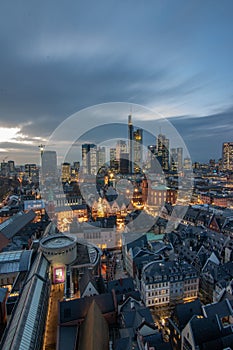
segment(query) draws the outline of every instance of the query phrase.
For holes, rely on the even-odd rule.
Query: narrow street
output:
[[[43,350],[56,350],[57,329],[58,319],[58,302],[63,299],[64,291],[64,284],[57,284],[51,286],[51,290],[49,300],[48,312],[47,316],[44,341],[43,347]]]

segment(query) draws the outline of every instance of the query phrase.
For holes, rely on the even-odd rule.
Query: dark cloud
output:
[[[233,106],[224,111],[214,114],[201,117],[190,117],[186,116],[169,119],[176,128],[183,138],[188,148],[193,160],[202,161],[207,161],[211,158],[217,159],[221,158],[222,144],[224,142],[232,141],[233,137],[233,126],[232,122],[233,114]]]
[[[183,114],[201,116],[206,112],[207,117],[171,119],[186,141],[196,160],[207,156],[207,152],[217,154],[217,143],[221,142],[225,136],[230,137],[230,129],[222,125],[228,125],[230,111],[224,112],[222,106],[230,105],[232,97],[233,73],[232,67],[233,51],[231,40],[233,29],[231,17],[233,5],[229,0],[223,5],[207,1],[149,1],[145,4],[139,1],[107,1],[95,2],[59,1],[39,2],[22,0],[15,3],[2,1],[0,11],[0,113],[1,127],[9,127],[18,126],[27,141],[31,141],[36,145],[35,137],[47,138],[60,123],[70,115],[86,107],[96,104],[115,101],[135,103],[148,106],[170,117]],[[225,122],[221,125],[213,110],[221,107],[223,111],[221,115]],[[30,146],[15,144],[13,148],[5,146],[14,157],[13,149],[25,149]],[[16,158],[23,162],[23,153],[20,159],[17,152]],[[210,141],[213,136],[216,141]]]

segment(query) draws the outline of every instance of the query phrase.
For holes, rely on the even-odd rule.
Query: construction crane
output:
[[[39,147],[41,155],[42,158],[44,150],[45,145],[41,144],[37,147]]]

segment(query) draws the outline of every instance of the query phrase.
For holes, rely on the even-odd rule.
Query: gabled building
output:
[[[95,301],[101,311],[102,314],[105,318],[108,324],[115,324],[117,315],[117,305],[116,300],[113,293],[107,293],[98,295],[65,301],[61,301],[59,304],[59,326],[64,326],[81,325],[87,315],[90,306],[93,300]]]
[[[199,286],[199,278],[196,269],[191,265],[185,262],[178,263],[178,262],[165,261],[163,262],[152,262],[144,266],[142,273],[141,288],[142,299],[146,306],[153,307],[155,308],[156,312],[164,316],[169,316],[172,307],[179,303],[195,300],[198,296]]]
[[[80,297],[82,297],[98,295],[99,293],[97,282],[95,278],[91,272],[87,269],[86,270],[81,277],[79,281],[79,285]]]
[[[107,287],[107,291],[110,292],[114,291],[115,296],[117,300],[118,307],[124,303],[129,297],[131,297],[138,301],[141,300],[141,296],[135,285],[133,278],[119,278],[121,279],[110,281],[108,282]]]
[[[135,234],[135,237],[131,234],[126,233],[122,235],[122,255],[124,263],[125,268],[129,275],[132,277],[134,276],[133,259],[133,250],[135,249],[146,248],[148,244],[147,236],[144,234]]]
[[[203,309],[203,315],[194,315],[184,328],[182,332],[182,337],[181,350],[198,350],[213,349],[218,350],[227,349],[231,349],[233,345],[233,317],[232,302],[226,299],[225,301],[204,306]]]
[[[201,303],[199,299],[194,300],[196,301],[176,305],[174,310],[169,320],[170,337],[173,347],[174,350],[180,350],[181,346],[182,331],[186,325],[194,315],[202,316],[203,312]]]
[[[221,290],[219,290],[220,286],[225,287],[233,278],[233,262],[229,262],[224,264],[218,265],[210,260],[206,263],[205,267],[200,275],[200,297],[204,304],[213,303],[214,298],[221,299],[222,295]]]
[[[93,300],[90,306],[84,321],[81,326],[78,335],[78,345],[77,350],[98,350],[100,349],[105,350],[109,350],[109,331],[108,324],[101,312],[95,300]]]

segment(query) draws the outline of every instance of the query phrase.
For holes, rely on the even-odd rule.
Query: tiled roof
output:
[[[86,316],[92,300],[95,300],[102,313],[103,314],[104,314],[115,311],[115,307],[113,297],[111,293],[105,293],[107,294],[103,294],[85,298],[86,297],[67,301],[64,301],[60,302],[60,316],[59,314],[60,324],[85,318]]]
[[[27,271],[30,269],[31,260],[33,252],[32,250],[23,250],[19,251],[14,251],[4,252],[0,253],[0,274],[7,274],[16,272]]]
[[[30,210],[30,211],[26,213],[20,212],[13,216],[9,219],[3,222],[0,226],[0,231],[6,238],[10,239],[14,237],[19,231],[34,219],[36,215],[33,210]]]

